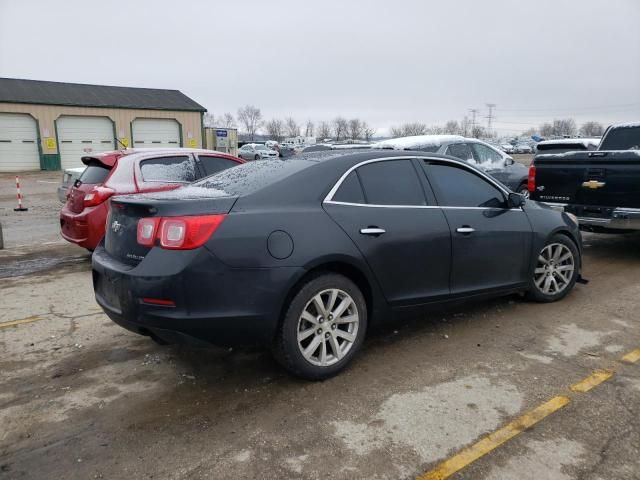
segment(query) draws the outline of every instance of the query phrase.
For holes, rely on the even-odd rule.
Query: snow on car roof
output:
[[[640,127],[640,122],[626,122],[624,123],[620,123],[614,124],[610,127],[615,128],[629,128]]]
[[[589,145],[598,146],[600,142],[600,138],[565,138],[561,139],[545,140],[538,143],[537,145],[542,145],[565,144],[572,144],[588,146]]]
[[[438,146],[448,142],[465,141],[464,137],[456,135],[420,135],[418,136],[413,136],[403,137],[381,141],[373,145],[372,148],[402,150],[408,150],[423,147],[434,146]]]

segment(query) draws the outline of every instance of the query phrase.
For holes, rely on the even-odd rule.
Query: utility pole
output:
[[[487,118],[488,121],[487,134],[490,138],[492,135],[492,122],[494,118],[493,114],[493,110],[496,106],[497,105],[492,103],[488,103],[485,105],[489,108],[489,112],[486,118]]]
[[[471,136],[474,136],[474,133],[476,125],[476,116],[478,112],[478,109],[469,109],[470,113],[472,114],[471,127]]]

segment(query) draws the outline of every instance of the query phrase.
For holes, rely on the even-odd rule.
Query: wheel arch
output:
[[[361,291],[365,299],[369,324],[371,324],[373,317],[378,317],[378,313],[384,308],[384,302],[379,291],[374,279],[357,262],[352,259],[343,257],[331,257],[318,260],[306,266],[304,273],[292,282],[281,302],[278,314],[278,329],[282,322],[286,311],[292,299],[303,285],[312,279],[327,273],[335,273],[343,275],[354,283]]]

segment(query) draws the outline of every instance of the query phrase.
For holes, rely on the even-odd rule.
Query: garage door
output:
[[[114,128],[111,119],[100,117],[61,117],[56,120],[56,124],[62,168],[78,167],[82,166],[81,157],[87,155],[93,154],[105,151],[114,150]]]
[[[134,148],[175,147],[180,147],[180,128],[177,121],[170,119],[135,119],[132,124],[132,130],[133,144]]]
[[[20,171],[29,170],[40,170],[40,163],[38,145],[38,141],[37,126],[35,121],[31,116],[22,114],[10,114],[0,113],[0,172]]]

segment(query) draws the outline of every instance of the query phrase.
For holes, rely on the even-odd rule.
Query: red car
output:
[[[61,234],[68,241],[92,251],[103,238],[108,210],[108,199],[113,196],[175,189],[181,186],[231,167],[244,163],[240,158],[214,151],[175,148],[173,149],[135,149],[107,152],[85,157],[81,160],[87,167],[80,177],[68,191],[66,203],[60,213]]]

